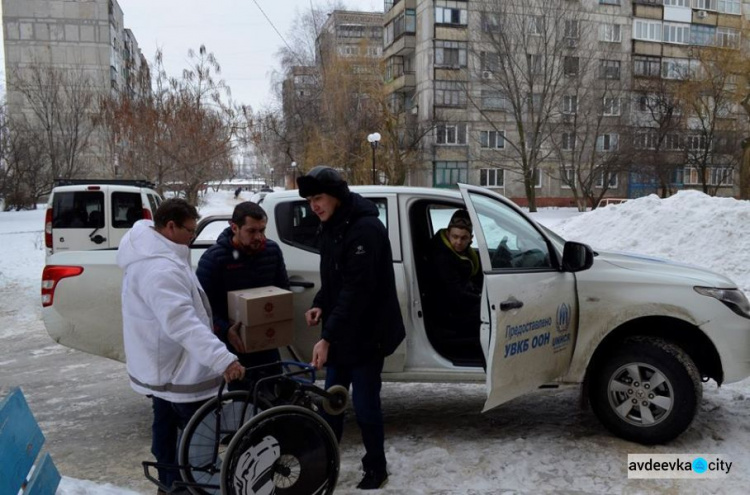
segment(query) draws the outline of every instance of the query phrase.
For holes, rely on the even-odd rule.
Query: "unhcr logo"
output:
[[[570,323],[571,315],[571,307],[568,303],[563,303],[557,308],[556,327],[558,332],[563,333],[568,331]]]

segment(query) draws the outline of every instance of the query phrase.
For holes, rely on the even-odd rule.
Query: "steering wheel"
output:
[[[491,258],[491,266],[494,268],[507,268],[513,266],[512,259],[513,261],[513,255],[509,248],[507,247],[508,237],[504,236],[502,240],[501,240]]]

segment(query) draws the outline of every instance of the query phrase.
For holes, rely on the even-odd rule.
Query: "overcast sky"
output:
[[[275,54],[283,42],[270,23],[284,36],[288,35],[293,20],[298,11],[309,9],[311,4],[315,6],[325,6],[331,3],[326,0],[118,0],[124,14],[124,25],[133,31],[144,55],[152,63],[157,47],[163,50],[166,69],[170,75],[178,76],[187,65],[187,53],[190,48],[197,50],[202,43],[216,56],[222,68],[222,76],[231,89],[233,99],[240,103],[250,104],[255,111],[269,104],[272,97],[270,83],[271,72],[279,67]],[[383,0],[343,0],[343,4],[350,10],[375,11],[383,12]],[[261,8],[271,22],[264,17]]]
[[[250,104],[255,111],[261,109],[270,103],[272,97],[270,83],[271,72],[279,67],[275,54],[283,42],[270,23],[286,38],[297,13],[313,6],[322,7],[332,4],[327,0],[118,0],[124,14],[124,25],[133,31],[145,57],[152,64],[157,47],[163,50],[166,69],[170,76],[179,76],[188,65],[188,49],[197,50],[202,44],[217,57],[222,69],[222,77],[231,89],[233,100],[239,103]],[[348,10],[383,12],[383,0],[340,0]],[[0,49],[0,67],[4,88],[4,54]]]

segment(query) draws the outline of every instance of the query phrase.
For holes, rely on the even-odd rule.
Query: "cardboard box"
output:
[[[228,315],[231,322],[239,321],[243,324],[240,329],[240,335],[248,353],[267,349],[283,347],[289,345],[293,342],[294,327],[293,316],[293,296],[292,292],[272,286],[245,289],[228,292]]]
[[[250,327],[280,321],[293,319],[293,292],[273,286],[265,287],[244,289],[228,292],[228,318],[234,322],[241,321],[244,325]]]
[[[252,352],[269,349],[284,347],[292,344],[294,333],[294,321],[290,319],[252,326],[241,325],[240,335],[247,352]]]

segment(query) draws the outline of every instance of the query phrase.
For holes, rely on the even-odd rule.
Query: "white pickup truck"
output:
[[[582,392],[603,424],[617,436],[647,444],[668,442],[689,427],[702,397],[702,380],[713,379],[719,384],[738,381],[750,376],[750,303],[730,279],[703,269],[636,256],[593,251],[583,243],[567,242],[527,217],[516,205],[499,195],[478,187],[462,185],[456,190],[392,187],[352,188],[377,204],[390,236],[401,309],[407,329],[407,339],[385,365],[383,379],[398,381],[487,381],[485,411],[548,383],[583,383]],[[120,294],[121,272],[115,263],[115,250],[55,253],[48,260],[42,281],[43,318],[51,338],[64,345],[117,360],[125,360],[121,332]],[[475,226],[474,246],[478,249],[484,275],[480,345],[472,345],[434,316],[430,294],[439,288],[427,283],[431,269],[427,255],[430,238],[447,223],[453,210],[466,207]],[[293,191],[268,194],[262,204],[269,216],[267,234],[281,244],[295,296],[295,343],[285,350],[292,358],[307,361],[319,330],[306,328],[303,316],[320,284],[315,236],[318,221],[306,202]],[[194,265],[229,219],[228,215],[203,219],[192,249]]]

